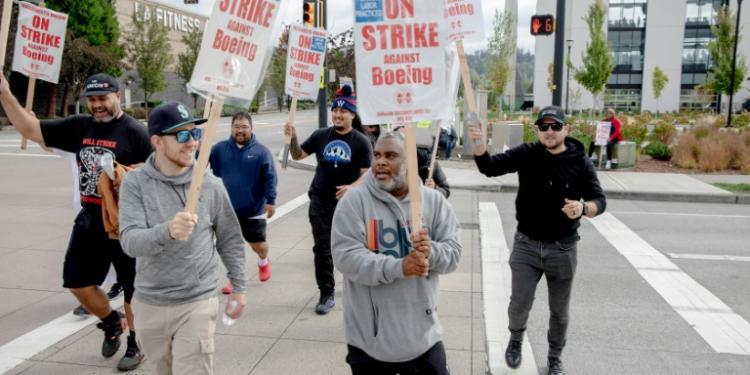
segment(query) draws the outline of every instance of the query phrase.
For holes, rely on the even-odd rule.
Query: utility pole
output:
[[[731,123],[732,109],[733,100],[734,92],[734,87],[736,64],[736,59],[738,44],[738,36],[740,24],[740,15],[742,0],[737,0],[738,6],[736,18],[735,34],[734,39],[734,49],[733,54],[731,75],[730,84],[730,96],[728,104],[728,110],[727,123],[725,127],[732,127]]]
[[[570,82],[570,67],[566,64],[567,71],[566,75],[566,91],[565,112],[569,114],[569,94],[570,90],[569,86]],[[574,41],[572,40],[567,40],[566,42],[568,50],[567,58],[570,59],[570,54]]]
[[[555,18],[556,18],[555,31],[554,69],[553,74],[553,90],[552,105],[561,106],[562,104],[562,92],[564,56],[565,39],[564,34],[565,34],[566,4],[566,0],[557,0],[557,8]]]

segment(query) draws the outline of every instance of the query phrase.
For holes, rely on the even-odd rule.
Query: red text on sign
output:
[[[262,0],[220,0],[219,9],[221,12],[225,12],[229,11],[230,14],[262,26],[270,27],[270,19],[272,18],[275,7],[275,4]]]
[[[50,30],[49,29],[49,22],[51,22],[47,19],[44,19],[40,17],[35,15],[32,20],[32,26],[36,28],[42,29],[46,31]]]
[[[444,11],[444,16],[447,17],[451,16],[451,17],[455,16],[464,15],[474,15],[474,9],[473,4],[450,4]]]
[[[212,47],[221,51],[247,58],[248,61],[253,61],[258,47],[257,45],[244,40],[244,37],[237,38],[223,33],[223,30],[218,29]]]
[[[373,86],[387,85],[388,86],[396,84],[399,85],[417,83],[423,83],[429,86],[432,82],[432,67],[417,67],[413,68],[409,65],[406,66],[392,69],[383,69],[380,67],[373,67],[372,72]]]
[[[384,50],[389,49],[401,49],[427,47],[438,47],[438,24],[434,22],[432,23],[419,23],[402,25],[400,24],[389,24],[365,25],[362,29],[362,35],[365,40],[363,46],[365,50],[371,51],[377,48]]]
[[[297,61],[307,64],[316,65],[321,65],[320,62],[321,55],[322,54],[303,50],[295,47],[291,47],[290,54],[290,58]]]
[[[58,48],[60,48],[61,37],[52,34],[44,33],[22,25],[21,28],[21,37],[29,40],[30,42],[47,46]]]
[[[385,0],[385,14],[388,19],[405,18],[414,18],[414,9],[413,0]]]

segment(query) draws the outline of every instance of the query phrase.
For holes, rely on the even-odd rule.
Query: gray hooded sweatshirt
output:
[[[340,201],[334,215],[331,238],[332,254],[335,266],[344,275],[343,310],[348,344],[359,348],[375,359],[387,362],[403,362],[417,358],[441,340],[442,329],[437,316],[439,285],[439,275],[454,272],[461,258],[460,229],[458,220],[444,196],[435,190],[422,186],[420,190],[424,227],[428,228],[431,241],[431,251],[428,258],[430,273],[429,278],[403,277],[402,259],[413,250],[409,236],[410,218],[409,195],[399,200],[377,186],[371,170],[364,175],[365,184],[349,191]]]
[[[177,305],[207,299],[216,295],[219,267],[215,255],[217,251],[228,271],[228,277],[233,287],[233,293],[244,293],[246,281],[245,248],[239,224],[227,193],[220,179],[208,173],[204,176],[196,212],[198,218],[197,225],[187,241],[171,240],[168,230],[168,223],[178,212],[183,211],[195,167],[190,167],[187,173],[173,177],[164,176],[154,165],[155,153],[151,153],[144,165],[125,174],[120,190],[120,242],[125,253],[136,259],[135,298],[144,303],[159,306]]]

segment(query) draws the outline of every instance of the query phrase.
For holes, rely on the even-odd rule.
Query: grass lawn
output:
[[[740,183],[740,184],[718,183],[714,183],[713,185],[719,188],[733,192],[738,193],[746,194],[750,194],[750,184]]]

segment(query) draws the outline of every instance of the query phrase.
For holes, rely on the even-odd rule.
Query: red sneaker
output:
[[[233,287],[231,283],[229,284],[223,288],[222,289],[222,293],[225,294],[231,294],[233,289]]]
[[[271,268],[270,258],[268,258],[268,263],[264,266],[258,265],[259,269],[259,281],[264,282],[270,279],[272,273]]]

